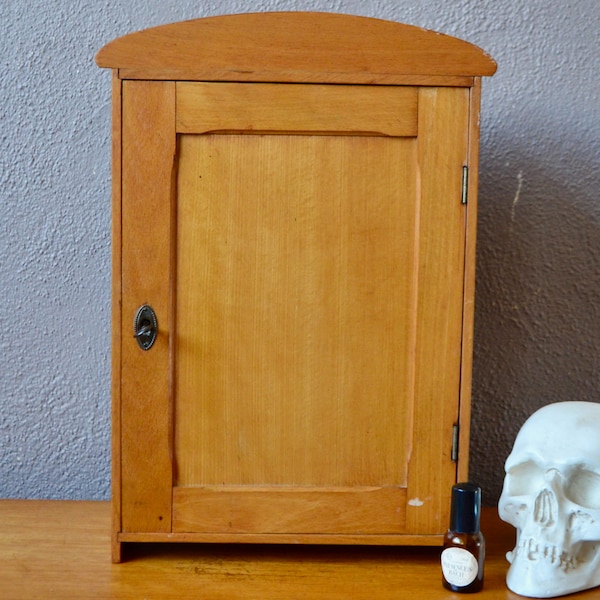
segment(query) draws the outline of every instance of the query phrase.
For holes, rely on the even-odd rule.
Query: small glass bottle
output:
[[[465,593],[479,592],[483,588],[485,549],[485,539],[480,530],[481,490],[479,486],[469,482],[455,484],[452,489],[450,527],[444,538],[444,549],[441,556],[441,561],[444,587],[454,592]]]

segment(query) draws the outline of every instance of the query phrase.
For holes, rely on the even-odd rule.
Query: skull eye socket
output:
[[[533,461],[527,461],[509,469],[508,474],[508,493],[512,496],[534,495],[544,484],[544,471]]]
[[[573,473],[565,489],[566,496],[574,503],[587,508],[594,509],[600,509],[600,475],[592,471],[584,469],[579,469]]]

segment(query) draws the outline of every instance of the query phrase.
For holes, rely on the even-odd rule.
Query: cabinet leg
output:
[[[122,543],[118,539],[118,533],[113,533],[111,543],[111,553],[112,563],[116,564],[121,563],[122,559]]]

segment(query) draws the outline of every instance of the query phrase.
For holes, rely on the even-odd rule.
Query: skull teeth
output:
[[[522,555],[527,559],[534,562],[539,561],[547,561],[557,568],[559,568],[566,572],[577,568],[578,564],[577,558],[559,547],[555,545],[546,545],[537,543],[534,539],[530,538],[525,540],[520,541],[511,558],[514,560],[517,555]]]

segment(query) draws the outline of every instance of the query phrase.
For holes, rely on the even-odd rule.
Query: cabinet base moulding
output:
[[[249,544],[295,544],[318,545],[354,545],[377,546],[423,546],[434,547],[441,546],[443,542],[443,535],[349,535],[327,534],[239,534],[217,533],[128,533],[118,533],[117,538],[118,543],[126,543],[130,542],[141,543],[203,543],[218,544],[222,543]]]

